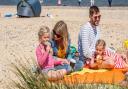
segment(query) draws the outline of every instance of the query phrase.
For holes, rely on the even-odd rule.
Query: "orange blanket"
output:
[[[102,72],[89,73],[79,74],[74,74],[69,76],[65,76],[63,80],[59,80],[58,82],[62,82],[68,84],[77,84],[92,83],[104,83],[113,84],[117,84],[124,80],[125,79],[125,75],[123,74],[127,71],[124,69],[113,69],[113,70]]]

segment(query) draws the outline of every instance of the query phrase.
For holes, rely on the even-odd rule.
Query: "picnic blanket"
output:
[[[108,71],[107,69],[103,69],[95,70],[87,68],[83,68],[83,70],[71,73],[71,75],[78,74],[91,73],[99,72],[103,72]]]
[[[68,84],[78,84],[93,83],[101,83],[114,84],[118,84],[125,79],[125,75],[123,74],[127,71],[124,69],[116,69],[108,70],[104,69],[94,70],[85,68],[81,71],[72,73],[73,74],[67,75],[65,76],[63,80],[59,80],[58,82],[60,83],[61,82]]]

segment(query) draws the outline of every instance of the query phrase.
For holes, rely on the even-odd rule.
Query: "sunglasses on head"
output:
[[[57,38],[61,38],[62,36],[58,34],[53,30],[53,34],[57,36]]]

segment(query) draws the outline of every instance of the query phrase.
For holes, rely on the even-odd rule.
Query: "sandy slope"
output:
[[[10,87],[9,81],[10,83],[10,78],[15,78],[15,76],[9,71],[10,69],[11,60],[13,62],[16,60],[27,60],[27,58],[30,62],[32,59],[30,58],[35,58],[35,48],[38,42],[37,35],[38,30],[41,25],[46,25],[50,27],[50,29],[52,29],[56,22],[60,20],[64,20],[67,23],[71,39],[73,44],[77,45],[77,41],[79,29],[81,25],[82,25],[88,21],[88,7],[80,7],[82,8],[76,7],[43,7],[41,15],[41,17],[33,18],[17,18],[14,16],[10,18],[4,18],[3,15],[7,12],[17,13],[16,12],[16,7],[14,6],[7,6],[5,7],[0,7],[0,11],[1,15],[0,20],[0,89],[7,89],[7,85],[9,85]],[[117,48],[115,49],[122,47],[122,42],[126,39],[128,39],[128,7],[114,7],[110,8],[106,7],[102,7],[101,10],[102,15],[100,27],[101,27],[101,37],[106,40],[106,41],[109,47],[110,46]],[[48,12],[51,16],[52,14],[53,18],[47,17]]]

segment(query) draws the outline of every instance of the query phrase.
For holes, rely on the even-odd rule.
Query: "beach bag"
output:
[[[17,15],[20,17],[39,17],[41,12],[41,5],[39,1],[40,0],[20,0],[20,1],[17,5]]]

